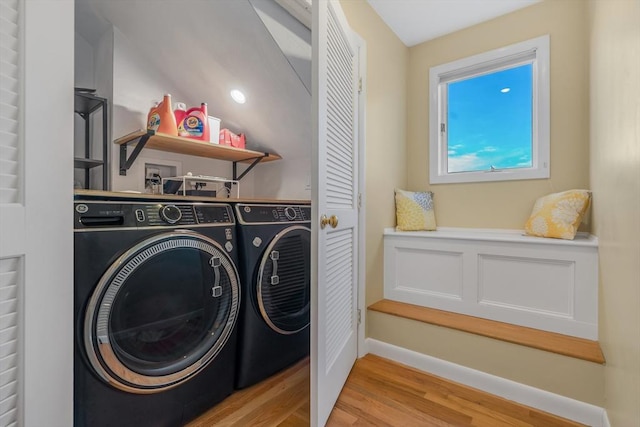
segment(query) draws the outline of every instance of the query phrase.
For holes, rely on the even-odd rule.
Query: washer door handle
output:
[[[211,296],[215,298],[222,296],[222,288],[219,283],[220,283],[220,274],[219,270],[221,263],[221,258],[213,256],[209,262],[214,271],[214,283],[211,289]]]
[[[270,258],[272,261],[273,266],[272,275],[270,279],[271,283],[271,285],[278,285],[279,283],[279,277],[277,273],[279,256],[279,251],[274,250],[270,254]]]

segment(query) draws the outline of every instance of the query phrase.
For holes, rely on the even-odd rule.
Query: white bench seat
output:
[[[384,230],[384,299],[414,304],[593,340],[598,340],[598,242],[595,236],[579,233],[573,241],[526,236],[522,230],[441,228],[436,231],[404,232],[389,228]]]

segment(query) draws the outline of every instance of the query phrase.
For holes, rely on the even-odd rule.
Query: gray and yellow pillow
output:
[[[433,198],[433,193],[429,191],[425,192],[413,192],[396,189],[395,192],[396,216],[397,225],[395,230],[404,231],[435,230],[436,226]]]
[[[591,192],[587,190],[569,190],[563,192],[550,194],[540,198],[535,203],[531,215],[525,225],[525,230],[526,234],[535,236],[557,238],[570,240],[574,239],[582,219],[589,207],[591,199]]]

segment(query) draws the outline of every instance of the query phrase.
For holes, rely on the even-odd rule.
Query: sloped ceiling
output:
[[[308,71],[310,75],[311,39],[309,32],[306,41],[300,23],[282,10],[275,12],[269,7],[260,7],[261,18],[248,0],[168,0],[160,1],[138,0],[117,1],[109,0],[76,0],[76,31],[89,42],[96,41],[110,24],[116,27],[140,50],[147,53],[153,62],[149,67],[159,67],[194,104],[204,100],[209,101],[209,111],[222,119],[226,128],[247,134],[248,148],[277,152],[287,158],[309,157],[311,137],[311,94],[303,82],[311,76],[301,76],[305,71],[304,44],[308,45]],[[269,20],[272,26],[281,26],[279,39],[288,37],[298,45],[287,57],[264,24],[263,19]],[[243,90],[247,97],[247,104],[239,105],[230,98],[229,91],[235,88]],[[257,6],[264,0],[254,0]],[[292,67],[292,62],[298,63],[296,68]]]
[[[278,4],[284,0],[275,1],[273,0],[250,0],[251,3],[266,27],[269,31],[285,56],[290,64],[294,69],[309,93],[311,93],[311,77],[312,73],[311,64],[311,34],[310,27],[306,27],[307,23],[303,24],[292,18],[289,13]],[[309,20],[311,15],[308,15]]]

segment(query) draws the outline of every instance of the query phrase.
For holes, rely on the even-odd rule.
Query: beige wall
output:
[[[600,340],[607,362],[605,373],[605,405],[612,426],[640,426],[640,0],[596,0],[589,3],[591,74],[591,181],[594,199],[593,230],[599,239],[600,267]]]
[[[603,366],[593,363],[506,342],[487,338],[481,336],[375,312],[368,312],[369,336],[375,339],[480,371],[599,406],[603,406],[604,372]]]
[[[521,10],[411,48],[409,52],[408,85],[408,185],[411,190],[432,190],[435,194],[435,208],[438,226],[522,229],[537,198],[547,193],[575,188],[588,188],[588,72],[586,14],[586,2],[579,0],[548,0]],[[430,67],[533,38],[550,33],[551,90],[551,179],[487,183],[429,185],[428,156],[428,97],[429,93],[428,80]]]
[[[367,56],[366,67],[367,71],[366,92],[366,205],[366,248],[367,305],[382,299],[382,259],[383,253],[382,230],[395,225],[394,188],[406,186],[406,72],[408,49],[386,25],[365,0],[342,0],[341,5],[350,25],[366,42]]]
[[[522,228],[535,199],[549,192],[588,186],[589,179],[587,15],[586,2],[570,0],[551,0],[409,49],[407,71],[407,109],[401,105],[401,87],[390,87],[389,65],[396,56],[397,42],[389,43],[387,28],[363,1],[341,1],[355,30],[367,40],[368,55],[367,150],[367,282],[368,304],[382,298],[382,227],[394,225],[393,185],[403,186],[403,147],[402,113],[407,111],[406,164],[408,168],[407,188],[412,190],[429,189],[435,192],[437,221],[440,226]],[[551,37],[551,138],[551,179],[494,183],[428,185],[428,71],[431,66],[549,33]],[[604,405],[604,366],[392,316],[370,312],[367,316],[367,335],[372,338],[596,405]],[[394,68],[398,79],[402,79],[400,68]]]

